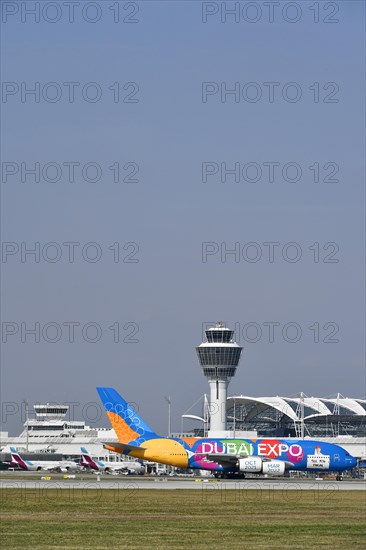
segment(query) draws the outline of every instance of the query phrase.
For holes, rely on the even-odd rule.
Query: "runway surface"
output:
[[[195,479],[125,477],[110,476],[90,476],[86,479],[77,476],[73,479],[65,479],[61,476],[51,475],[40,476],[36,478],[28,479],[23,475],[18,478],[9,475],[1,476],[0,483],[0,489],[30,489],[43,491],[49,489],[88,490],[95,489],[99,490],[108,489],[122,490],[132,493],[141,490],[236,490],[256,490],[266,491],[279,490],[284,492],[291,491],[323,491],[366,490],[366,480],[346,480],[339,482],[332,480],[318,481],[314,479],[299,480],[289,479],[259,479],[237,480]]]

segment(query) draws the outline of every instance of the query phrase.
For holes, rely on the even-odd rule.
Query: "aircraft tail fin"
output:
[[[98,469],[98,467],[94,460],[92,458],[89,453],[85,447],[81,447],[81,449],[83,465],[93,469]]]
[[[18,466],[19,467],[23,469],[28,469],[26,464],[22,458],[21,457],[16,448],[12,447],[10,447],[12,462],[16,463]]]
[[[117,391],[112,388],[98,387],[97,390],[113,428],[117,435],[119,442],[127,445],[129,444],[138,447],[145,441],[151,439],[159,437],[152,429],[139,415],[134,408],[119,395]]]

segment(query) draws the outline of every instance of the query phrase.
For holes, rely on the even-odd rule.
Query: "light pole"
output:
[[[235,440],[236,434],[236,401],[234,398],[234,414],[233,412],[234,418],[234,424],[233,429],[234,433],[233,436]]]
[[[29,441],[29,437],[28,414],[28,402],[25,398],[24,402],[25,404],[25,412],[26,430],[26,450],[28,453]]]
[[[301,392],[300,397],[300,406],[301,424],[301,439],[304,439],[305,435],[305,430],[304,411],[304,394],[305,393]]]
[[[171,433],[171,397],[169,396],[165,396],[164,398],[168,404],[168,437],[170,437]]]

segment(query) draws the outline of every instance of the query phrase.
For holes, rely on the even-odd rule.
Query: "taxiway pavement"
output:
[[[22,489],[45,490],[49,489],[88,490],[95,489],[99,490],[112,489],[134,492],[140,490],[245,490],[269,491],[273,490],[288,491],[330,491],[359,490],[366,491],[366,480],[346,480],[339,482],[331,480],[299,479],[253,479],[237,480],[195,479],[127,477],[122,478],[118,476],[89,476],[89,478],[81,478],[77,476],[73,479],[65,479],[60,476],[44,475],[37,478],[28,479],[23,475],[18,478],[14,476],[2,475],[0,481],[0,489]]]

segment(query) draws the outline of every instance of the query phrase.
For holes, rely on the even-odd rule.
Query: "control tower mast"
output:
[[[236,344],[233,340],[234,331],[223,326],[222,322],[217,322],[215,327],[207,329],[205,332],[207,341],[200,344],[196,349],[198,357],[202,370],[208,381],[210,388],[210,431],[226,431],[226,412],[227,390],[228,385],[231,379],[235,374],[237,366],[238,366],[243,348]]]

